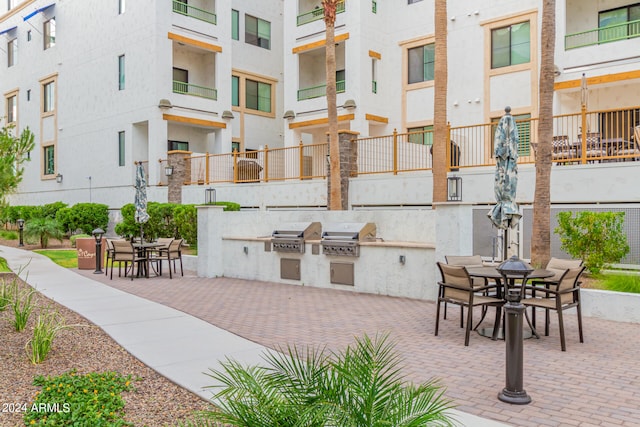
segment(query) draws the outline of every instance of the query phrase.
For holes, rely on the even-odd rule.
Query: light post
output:
[[[523,388],[523,318],[525,307],[521,302],[522,292],[526,283],[527,278],[534,269],[515,255],[500,264],[497,268],[503,278],[507,293],[506,298],[508,303],[504,304],[506,329],[505,333],[506,355],[506,386],[498,395],[498,399],[504,402],[514,404],[527,404],[531,402],[531,398]],[[518,278],[522,278],[522,289],[515,289],[512,284]]]
[[[207,188],[205,191],[205,204],[209,205],[211,204],[215,204],[216,202],[216,190],[213,188]]]
[[[96,254],[96,268],[93,274],[103,274],[103,271],[101,269],[101,260],[102,256],[101,249],[101,241],[105,231],[100,228],[95,228],[92,233],[94,237],[96,242],[96,246],[95,250]]]
[[[18,247],[22,247],[24,246],[23,237],[24,228],[25,220],[21,218],[17,220],[17,222],[19,229],[19,242]]]

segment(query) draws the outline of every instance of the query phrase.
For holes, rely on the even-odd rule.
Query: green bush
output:
[[[194,205],[179,205],[174,209],[175,220],[180,236],[193,247],[197,247],[197,210]]]
[[[71,236],[70,235],[70,240],[71,246],[75,248],[76,246],[76,239],[81,238],[91,238],[94,236],[87,234],[76,234]]]
[[[561,248],[575,258],[582,259],[586,267],[591,273],[596,274],[603,268],[612,263],[618,262],[630,251],[626,235],[622,229],[624,221],[624,212],[597,212],[584,211],[576,213],[575,218],[572,212],[559,212],[558,217],[558,227],[553,231],[559,235],[561,242]]]
[[[133,425],[123,420],[125,402],[120,393],[126,391],[133,391],[131,376],[123,376],[115,372],[106,372],[100,373],[94,372],[81,375],[73,370],[64,374],[53,377],[46,377],[39,375],[34,378],[33,384],[42,388],[31,405],[25,408],[24,421],[25,425],[80,426],[105,427]]]
[[[62,242],[64,235],[57,221],[50,218],[32,218],[25,223],[24,234],[29,239],[38,239],[42,248],[47,248],[50,239],[54,238]]]
[[[631,273],[633,274],[607,274],[602,277],[602,287],[607,290],[632,293],[640,293],[640,275]]]
[[[79,230],[83,233],[91,235],[94,229],[99,228],[106,230],[109,222],[109,217],[108,206],[104,204],[92,203],[79,203],[68,208],[61,208],[56,211],[56,219],[60,225],[68,234],[72,234]]]

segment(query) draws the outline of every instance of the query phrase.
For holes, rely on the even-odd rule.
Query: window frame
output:
[[[232,25],[232,32],[231,36],[233,40],[239,40],[240,30],[240,14],[238,10],[232,9],[232,17],[231,21]]]
[[[46,178],[47,177],[55,177],[56,171],[56,144],[52,142],[47,143],[42,145],[42,176]]]
[[[245,14],[245,43],[269,50],[271,45],[271,22],[262,19],[251,15]],[[260,36],[260,24],[261,22],[268,25],[268,35],[266,38]],[[255,33],[253,33],[254,27],[248,23],[251,20],[255,20]]]
[[[125,89],[125,55],[123,54],[118,56],[118,90],[122,91],[123,90]]]
[[[56,42],[56,22],[55,17],[53,17],[43,23],[43,49],[47,50],[55,46]]]
[[[407,134],[414,133],[413,135],[407,135],[407,142],[416,144],[421,145],[429,146],[429,147],[433,146],[433,134],[434,126],[432,123],[431,125],[427,125],[407,128]],[[431,133],[427,133],[427,131],[431,131]],[[416,132],[424,132],[420,134]]]
[[[427,82],[434,82],[435,66],[435,43],[428,43],[423,45],[407,48],[407,81],[409,85]],[[412,56],[411,52],[419,49],[422,51],[422,58],[421,65],[422,67],[420,80],[412,80]],[[429,60],[428,55],[429,51],[431,51],[431,57]]]
[[[5,96],[6,118],[6,124],[9,125],[13,124],[13,125],[17,124],[18,118],[18,92],[11,92]]]
[[[17,63],[18,47],[18,43],[17,45],[18,40],[17,37],[15,37],[7,42],[7,67],[9,68],[16,65]]]
[[[530,19],[524,19],[522,21],[511,23],[493,28],[491,28],[489,33],[490,35],[490,69],[494,70],[526,64],[530,64],[532,59],[531,48],[532,50],[531,29],[532,27]],[[524,43],[513,44],[513,28],[523,24],[527,24],[528,32],[527,31],[528,38],[526,44],[528,48],[527,53],[527,60],[520,62],[514,62],[514,52],[515,54],[514,46],[524,45]],[[508,36],[509,37],[508,50],[509,56],[508,63],[503,65],[496,64],[496,48],[494,44],[494,36],[497,36],[497,31],[509,29]],[[508,47],[504,47],[501,49],[505,49]]]
[[[260,81],[255,79],[245,78],[245,91],[244,104],[245,108],[250,110],[268,114],[271,114],[273,110],[273,86],[271,83]],[[250,104],[249,100],[253,95],[249,90],[249,83],[255,84],[256,93],[255,94],[255,109],[252,101]],[[268,86],[269,98],[267,99],[261,94]],[[269,110],[265,110],[265,98],[267,101]],[[261,98],[263,102],[261,104]]]
[[[57,93],[56,87],[57,83],[55,79],[49,79],[41,82],[42,97],[41,114],[44,116],[54,114],[56,110],[56,91]]]
[[[126,162],[126,138],[125,131],[119,131],[118,134],[118,166],[120,167],[125,166]]]

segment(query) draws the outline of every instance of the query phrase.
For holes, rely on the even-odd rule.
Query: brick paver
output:
[[[552,316],[550,336],[524,342],[524,388],[534,401],[528,405],[510,405],[497,400],[497,394],[505,386],[505,346],[503,341],[493,341],[473,333],[469,347],[464,347],[464,330],[459,328],[459,307],[450,307],[447,320],[441,320],[439,337],[434,336],[435,302],[351,292],[347,291],[226,278],[199,278],[191,271],[170,281],[168,276],[133,280],[95,275],[90,270],[77,270],[81,274],[116,288],[183,311],[250,340],[272,348],[291,344],[325,346],[329,349],[340,349],[353,342],[355,336],[389,333],[406,364],[404,371],[410,381],[421,382],[437,377],[447,386],[447,396],[455,401],[461,411],[519,426],[640,426],[640,372],[637,361],[640,354],[640,325],[584,317],[585,343],[579,343],[576,318],[572,311],[567,312],[565,319],[567,351],[561,352],[556,319]]]

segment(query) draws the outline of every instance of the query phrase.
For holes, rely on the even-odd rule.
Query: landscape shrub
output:
[[[32,337],[27,344],[30,349],[27,353],[30,359],[33,364],[38,364],[44,361],[48,354],[55,338],[59,331],[65,328],[64,318],[56,311],[52,311],[51,308],[44,308],[38,316],[34,327]]]
[[[47,248],[50,239],[54,238],[62,242],[64,235],[58,223],[55,219],[38,217],[40,218],[32,218],[25,223],[24,233],[27,238],[40,240],[39,241],[42,248]]]
[[[87,234],[73,234],[75,235],[71,235],[69,241],[70,239],[71,246],[75,248],[76,246],[76,240],[79,238],[91,238],[94,236]]]
[[[189,205],[177,205],[174,211],[175,219],[180,236],[193,247],[197,247],[197,212],[196,205],[191,204]]]
[[[79,203],[72,206],[58,209],[56,213],[56,219],[60,224],[61,228],[66,231],[69,235],[76,233],[78,230],[85,234],[91,235],[94,229],[99,228],[106,230],[109,222],[109,210],[107,205],[96,203]]]
[[[13,290],[13,296],[11,304],[14,314],[14,318],[12,324],[17,332],[24,330],[34,308],[33,299],[35,292],[33,289],[20,290],[16,285]]]
[[[561,242],[561,248],[575,258],[582,259],[586,267],[591,273],[596,274],[603,268],[612,263],[619,262],[630,250],[626,235],[622,229],[625,212],[599,212],[583,211],[576,213],[575,218],[572,212],[560,212],[557,217],[559,226],[553,231],[559,235]]]

